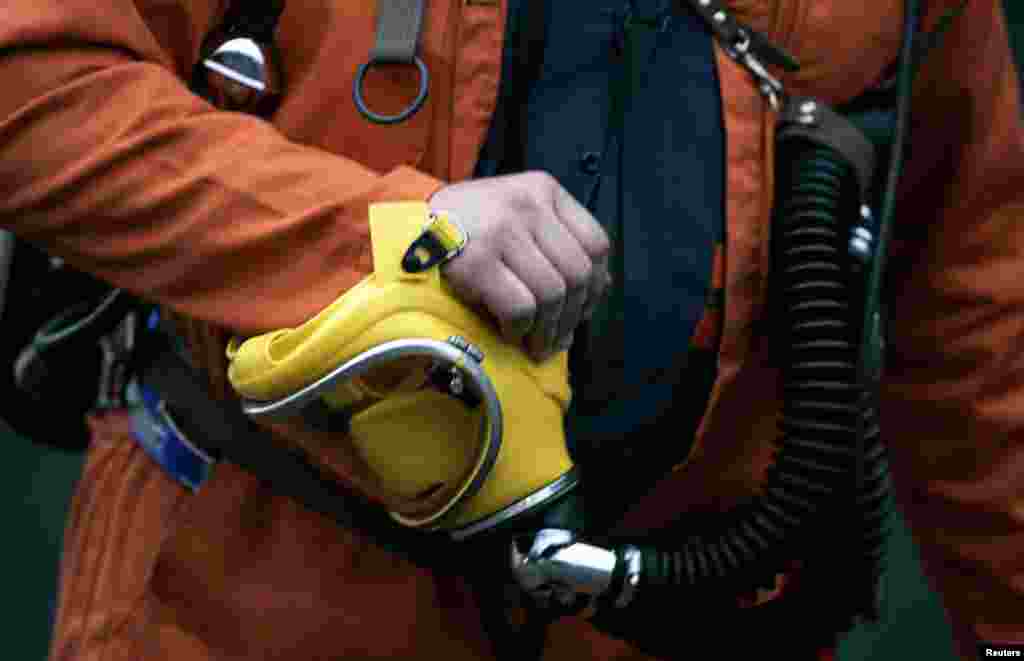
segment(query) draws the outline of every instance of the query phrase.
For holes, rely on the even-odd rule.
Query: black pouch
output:
[[[37,352],[37,361],[30,357],[37,333],[49,322],[78,306],[103,299],[112,291],[110,287],[89,275],[75,270],[31,245],[4,232],[0,260],[0,281],[4,282],[0,317],[3,341],[0,345],[0,420],[17,434],[38,443],[68,451],[82,450],[88,445],[88,430],[83,416],[95,405],[98,393],[98,377],[102,358],[100,346],[96,343],[70,342]]]

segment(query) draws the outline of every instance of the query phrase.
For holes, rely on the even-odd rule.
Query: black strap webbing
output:
[[[382,508],[366,501],[325,476],[302,455],[283,446],[246,416],[235,401],[215,399],[207,395],[207,386],[202,376],[186,363],[162,336],[155,336],[146,347],[140,347],[135,373],[141,382],[160,394],[177,424],[189,440],[214,457],[235,464],[272,488],[275,494],[285,496],[343,526],[364,531],[383,547],[399,553],[419,565],[434,568],[443,567],[452,543],[442,536],[403,528],[391,520]]]
[[[425,0],[380,0],[377,4],[377,21],[376,42],[370,59],[380,62],[408,63],[413,61],[417,48],[425,10]]]

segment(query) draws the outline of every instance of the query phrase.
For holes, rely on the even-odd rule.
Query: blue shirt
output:
[[[565,425],[575,454],[610,445],[630,455],[650,444],[652,432],[679,431],[689,440],[702,407],[688,404],[707,401],[709,361],[701,361],[699,375],[694,375],[690,341],[708,300],[714,248],[722,239],[724,219],[725,141],[720,94],[711,33],[698,15],[667,0],[563,0],[538,4],[545,40],[535,55],[543,63],[522,82],[521,47],[537,46],[528,38],[538,23],[523,25],[526,0],[512,0],[499,110],[477,172],[480,176],[524,169],[547,170],[582,203],[587,204],[612,238],[614,287],[588,328],[577,333],[579,348],[570,355],[574,402]],[[500,145],[500,130],[514,133]],[[677,448],[681,457],[689,442]],[[632,4],[632,20],[625,20]]]

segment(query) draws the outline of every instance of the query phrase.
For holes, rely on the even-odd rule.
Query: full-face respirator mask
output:
[[[459,301],[439,274],[440,257],[457,250],[463,238],[445,215],[431,215],[425,203],[409,202],[372,205],[369,213],[374,272],[305,324],[230,343],[228,379],[242,399],[242,409],[254,420],[335,431],[337,442],[348,443],[394,522],[408,528],[443,534],[458,542],[480,538],[507,540],[507,567],[522,587],[541,603],[556,600],[566,606],[615,590],[619,603],[628,602],[630,583],[639,580],[640,554],[632,546],[615,551],[579,542],[577,522],[563,513],[576,505],[579,475],[567,447],[562,420],[570,401],[566,351],[542,363],[534,362],[521,347],[504,342],[493,323]]]
[[[302,419],[310,426],[346,429],[349,442],[385,498],[392,520],[410,528],[447,532],[461,540],[508,523],[569,492],[579,481],[565,444],[562,419],[569,403],[567,359],[564,353],[542,364],[534,363],[521,348],[504,342],[491,323],[456,299],[442,279],[437,265],[412,272],[405,267],[420,254],[429,260],[427,241],[456,240],[445,217],[431,216],[423,202],[372,205],[370,217],[374,272],[302,326],[270,333],[229,345],[229,380],[243,399],[243,409],[255,419]]]

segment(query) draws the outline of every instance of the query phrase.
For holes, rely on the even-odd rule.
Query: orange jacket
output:
[[[495,104],[505,19],[503,2],[437,0],[429,4],[420,52],[432,72],[432,91],[423,110],[401,126],[373,126],[357,115],[350,93],[354,72],[373,46],[374,2],[290,1],[278,29],[288,93],[273,123],[213,110],[184,87],[200,44],[227,4],[222,0],[15,0],[0,25],[0,223],[81,267],[204,323],[191,326],[193,346],[221,388],[222,329],[248,333],[297,324],[329,303],[370,269],[366,206],[371,202],[426,197],[444,183],[469,177]],[[893,316],[882,414],[899,494],[931,575],[961,634],[964,658],[972,658],[971,637],[1024,641],[1024,371],[1018,353],[1024,342],[1024,230],[1021,222],[1024,161],[1018,89],[998,0],[972,0],[940,48],[927,58],[916,89],[913,154],[904,183],[890,282]],[[336,529],[225,465],[196,497],[171,484],[128,439],[123,415],[94,418],[96,435],[69,523],[53,659],[486,658],[489,654],[466,587],[407,566],[350,531]],[[775,439],[778,373],[769,366],[757,321],[764,310],[772,184],[772,115],[744,70],[718,51],[728,149],[725,308],[719,375],[694,453],[624,519],[623,531],[651,531],[681,512],[722,510],[756,493]],[[797,55],[804,68],[785,80],[790,89],[834,102],[853,97],[875,81],[897,54],[901,13],[899,0],[863,4],[829,0],[732,0],[736,15]],[[549,658],[640,658],[627,647],[570,618],[554,626]],[[411,95],[412,76],[377,74],[367,80],[367,95],[384,111]],[[344,473],[344,462],[324,447],[309,447],[320,460]],[[929,25],[953,0],[930,2]]]

